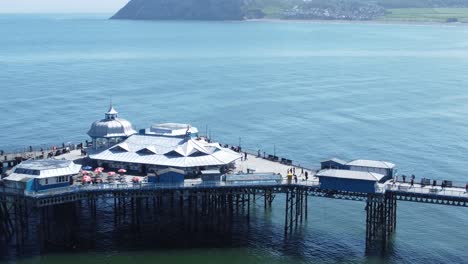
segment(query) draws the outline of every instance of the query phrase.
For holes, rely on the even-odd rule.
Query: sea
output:
[[[240,144],[245,149],[275,154],[307,167],[316,168],[321,160],[336,157],[347,160],[358,159],[388,160],[397,164],[398,174],[468,183],[468,24],[426,24],[295,21],[253,21],[233,22],[109,20],[110,14],[0,14],[0,149],[8,152],[88,140],[86,133],[92,122],[103,117],[111,101],[121,117],[129,120],[138,130],[156,123],[169,122],[190,123],[216,141],[229,144]],[[467,208],[405,202],[398,202],[397,228],[386,256],[365,256],[365,206],[363,202],[310,198],[308,218],[295,238],[285,238],[283,231],[284,202],[279,196],[270,212],[264,212],[262,203],[254,207],[249,225],[241,224],[227,234],[222,232],[199,234],[170,233],[146,243],[132,239],[114,240],[116,230],[110,229],[99,236],[99,243],[56,251],[27,251],[3,245],[0,250],[0,262],[28,264],[79,263],[334,263],[468,263],[468,212]]]

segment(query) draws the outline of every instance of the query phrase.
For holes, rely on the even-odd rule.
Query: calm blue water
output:
[[[103,15],[1,15],[0,20],[0,150],[21,149],[30,145],[50,144],[87,139],[85,134],[92,121],[102,118],[111,97],[121,117],[127,118],[139,129],[156,122],[189,122],[203,130],[207,124],[214,140],[236,144],[241,136],[243,146],[272,153],[274,148],[279,156],[285,156],[306,165],[316,167],[321,159],[336,156],[346,159],[362,158],[391,160],[396,163],[400,171],[422,177],[468,181],[468,106],[468,25],[402,25],[277,22],[152,22],[110,21]],[[20,263],[83,263],[168,262],[183,263],[189,260],[206,263],[333,263],[386,261],[397,263],[467,263],[468,209],[399,202],[397,230],[392,251],[384,261],[364,257],[365,215],[363,203],[312,199],[309,219],[302,240],[291,246],[282,245],[282,211],[280,206],[270,215],[259,214],[249,230],[255,234],[233,247],[218,248],[216,243],[194,250],[114,250],[25,257]]]

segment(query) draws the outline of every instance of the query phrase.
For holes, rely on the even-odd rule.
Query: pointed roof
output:
[[[198,144],[193,140],[192,139],[188,139],[182,144],[177,146],[174,150],[175,151],[181,155],[186,157],[196,153],[199,152],[203,154],[209,154],[209,152],[202,146]]]
[[[115,109],[112,104],[111,104],[108,111],[107,110],[106,115],[115,115],[119,113],[115,110]]]
[[[158,152],[156,150],[155,146],[147,146],[135,152],[140,153],[144,154],[145,153],[158,154]]]
[[[110,148],[110,150],[118,150],[123,151],[130,152],[130,149],[127,143],[125,142],[123,142],[119,144]]]

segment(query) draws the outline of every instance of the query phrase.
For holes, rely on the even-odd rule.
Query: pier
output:
[[[352,200],[363,203],[365,211],[366,235],[366,253],[371,254],[384,254],[388,247],[390,239],[397,226],[397,202],[408,202],[427,203],[438,205],[468,207],[468,194],[463,186],[444,187],[418,184],[392,180],[377,185],[373,193],[332,190],[323,188],[314,170],[270,160],[249,154],[246,160],[236,161],[236,170],[245,172],[253,170],[257,173],[282,173],[282,182],[252,180],[239,182],[186,180],[182,183],[171,184],[151,183],[132,183],[130,178],[122,183],[106,183],[87,185],[78,185],[35,192],[26,192],[0,187],[0,232],[2,239],[20,244],[27,238],[31,223],[35,223],[42,236],[50,235],[53,229],[50,225],[53,211],[86,211],[91,219],[98,218],[104,207],[112,211],[115,223],[128,222],[137,227],[144,217],[157,216],[162,209],[177,213],[184,218],[193,219],[195,225],[200,222],[210,223],[216,226],[226,226],[234,216],[240,216],[249,222],[251,207],[260,203],[266,209],[277,203],[284,203],[284,237],[294,236],[296,229],[304,223],[312,212],[308,212],[308,205],[311,201],[311,197]],[[293,167],[299,176],[297,181],[286,177],[287,171]],[[75,159],[81,156],[77,149],[63,156],[63,158]],[[304,175],[307,170],[310,176],[306,181]]]

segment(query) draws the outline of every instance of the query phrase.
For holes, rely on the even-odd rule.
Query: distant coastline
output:
[[[468,23],[468,2],[459,0],[408,0],[402,3],[389,0],[355,0],[351,1],[331,0],[318,0],[314,1],[298,0],[215,0],[181,0],[177,1],[153,0],[131,0],[114,15],[110,19],[147,20],[195,20],[218,21],[236,21],[264,19],[285,20],[350,21],[392,22],[419,23]]]
[[[393,24],[410,25],[435,25],[458,26],[467,26],[468,22],[451,22],[429,21],[417,21],[395,20],[390,20],[392,21],[386,20],[337,20],[315,19],[286,19],[264,18],[259,19],[247,19],[243,21],[248,22],[270,22],[287,23],[291,22],[296,23],[306,23],[329,24],[376,24],[389,25]]]

